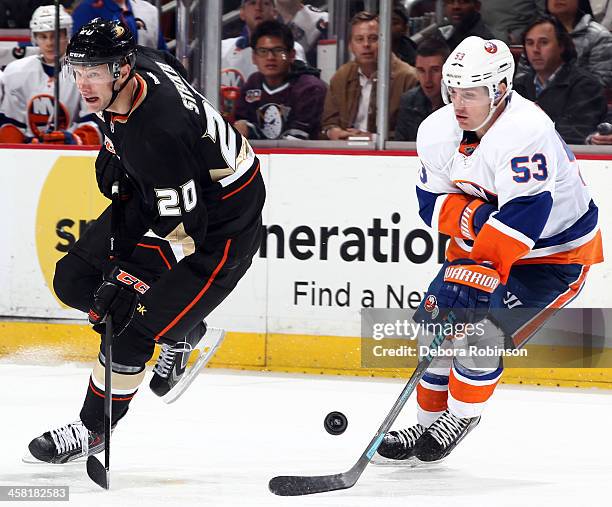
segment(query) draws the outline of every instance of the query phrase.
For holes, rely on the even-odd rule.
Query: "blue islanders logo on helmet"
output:
[[[484,48],[487,52],[492,54],[496,53],[498,49],[496,45],[492,42],[490,41],[486,41],[484,47]]]

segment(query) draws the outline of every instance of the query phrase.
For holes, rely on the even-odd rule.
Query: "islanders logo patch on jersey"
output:
[[[484,47],[485,51],[492,54],[496,53],[498,48],[497,47],[493,42],[489,41],[487,41],[486,43],[485,41]]]

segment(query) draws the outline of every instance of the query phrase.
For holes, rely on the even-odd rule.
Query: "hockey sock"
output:
[[[145,375],[145,367],[123,365],[113,362],[112,369],[112,427],[127,413],[130,401],[136,393]],[[80,413],[80,419],[90,431],[102,433],[104,425],[104,400],[105,396],[104,385],[105,376],[103,360],[101,354],[93,369],[82,409]]]
[[[417,419],[420,424],[425,427],[429,427],[447,408],[449,376],[432,373],[427,371],[423,376],[417,387]]]
[[[468,418],[477,417],[481,415],[487,401],[493,393],[501,377],[503,370],[501,365],[496,369],[490,369],[485,371],[468,369],[464,367],[455,359],[453,365],[450,375],[449,382],[448,409],[456,416],[462,418]]]

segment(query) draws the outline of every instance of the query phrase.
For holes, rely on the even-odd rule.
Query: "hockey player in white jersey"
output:
[[[293,34],[295,42],[301,44],[305,51],[307,60],[310,65],[316,66],[316,50],[318,41],[322,38],[327,37],[328,25],[328,13],[322,10],[298,0],[277,0],[276,3],[278,12],[283,21],[291,30]]]
[[[4,96],[0,104],[0,143],[11,143],[38,142],[64,144],[100,144],[101,139],[97,128],[93,122],[88,122],[86,109],[79,93],[73,82],[60,78],[60,97],[59,120],[57,128],[53,129],[54,114],[55,60],[55,6],[50,5],[39,7],[34,11],[30,23],[33,44],[39,47],[41,55],[32,55],[10,63],[6,68],[3,77]],[[60,55],[64,54],[72,26],[72,17],[60,5]]]
[[[456,337],[450,347],[484,347],[521,348],[556,310],[566,305],[579,294],[591,265],[603,261],[602,241],[598,223],[598,211],[581,176],[575,156],[556,132],[553,123],[541,109],[512,90],[514,60],[505,43],[472,36],[465,39],[450,55],[443,68],[443,95],[447,105],[430,115],[420,126],[417,137],[417,151],[422,164],[416,189],[420,216],[428,226],[451,237],[444,265],[429,287],[426,297],[415,315],[415,320],[425,322],[443,319],[451,310],[459,323],[483,323],[484,336]],[[422,461],[434,461],[444,458],[479,421],[485,405],[500,379],[503,368],[500,356],[478,361],[469,355],[435,358],[417,387],[417,424],[409,428],[388,432],[377,452],[392,459],[416,458]]]

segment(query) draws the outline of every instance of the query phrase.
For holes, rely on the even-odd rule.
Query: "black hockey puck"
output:
[[[338,435],[342,434],[346,430],[348,425],[348,421],[346,417],[343,413],[337,411],[333,411],[326,416],[324,420],[324,427],[327,432],[332,435]]]

